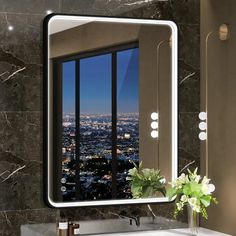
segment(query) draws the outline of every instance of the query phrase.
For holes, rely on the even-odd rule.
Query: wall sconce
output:
[[[157,112],[153,112],[151,115],[152,122],[151,123],[151,129],[152,127],[151,136],[153,138],[158,138],[159,136],[159,114]],[[171,49],[172,45],[172,34],[169,39],[170,40],[163,40],[158,43],[157,48],[157,89],[158,91],[159,71],[159,60],[160,50],[161,46],[165,44],[165,43],[169,43],[168,44]],[[157,111],[159,110],[158,101],[157,103]]]
[[[206,52],[205,57],[205,73],[205,79],[206,99],[205,104],[206,108],[206,112],[203,112],[199,113],[199,118],[202,122],[199,125],[199,129],[203,132],[200,132],[199,137],[200,140],[206,140],[208,135],[207,134],[207,122],[206,124],[207,119],[207,115],[208,99],[208,46],[210,45],[208,45],[210,37],[217,32],[219,40],[223,41],[227,41],[230,37],[230,30],[228,25],[226,24],[221,24],[218,29],[218,31],[211,31],[207,34],[205,42],[205,47]]]
[[[207,119],[208,113],[207,115],[208,107],[208,59],[208,45],[210,37],[214,35],[214,34],[218,34],[218,39],[223,42],[227,41],[230,37],[230,30],[228,25],[226,24],[221,24],[218,29],[219,30],[210,31],[207,35],[205,39],[205,108],[206,112],[200,112],[199,114],[199,118],[201,121],[199,124],[199,128],[201,131],[199,134],[199,139],[202,140],[206,140],[205,157],[206,161],[205,159],[206,176],[208,176],[209,168],[209,164],[208,145],[208,130]]]
[[[199,126],[200,131],[199,135],[199,139],[203,141],[207,139],[207,113],[205,112],[201,112],[200,111],[199,116],[200,121]]]
[[[152,119],[151,126],[152,130],[151,133],[151,137],[154,138],[158,138],[159,136],[159,132],[158,127],[159,129],[159,122],[158,124],[159,118],[159,114],[157,112],[153,112],[151,115],[151,121]]]

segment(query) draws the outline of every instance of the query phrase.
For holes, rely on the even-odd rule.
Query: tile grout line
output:
[[[29,211],[27,212],[38,211],[46,211],[44,210],[54,211],[61,210],[59,209],[54,208],[56,209],[54,209],[47,207],[43,208],[39,208],[29,209],[19,209],[13,210],[15,209],[9,210],[0,210],[0,214],[3,213],[19,212],[26,211],[26,212]]]
[[[40,13],[27,13],[13,12],[0,12],[0,14],[5,14],[20,15],[34,15],[43,16],[47,14],[45,13],[46,14]]]

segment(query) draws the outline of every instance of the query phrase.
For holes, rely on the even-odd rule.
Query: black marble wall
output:
[[[83,14],[110,15],[173,20],[178,24],[179,30],[179,164],[179,170],[186,164],[195,161],[194,165],[199,166],[200,154],[200,144],[198,140],[198,115],[200,107],[199,49],[200,45],[199,38],[199,21],[200,9],[198,0],[117,0],[17,0],[13,1],[5,0],[0,0],[0,235],[9,236],[20,235],[20,224],[54,222],[61,212],[57,210],[48,208],[43,202],[42,163],[42,64],[42,21],[48,9],[57,12]],[[129,211],[137,210],[142,214],[146,214],[145,207],[136,206],[115,207],[97,207],[62,210],[63,214],[79,219],[104,218],[112,218],[111,212],[119,212],[125,209]],[[171,216],[172,204],[160,204],[156,206],[159,214]]]

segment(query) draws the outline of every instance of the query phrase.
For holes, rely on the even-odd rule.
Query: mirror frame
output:
[[[52,152],[52,145],[53,137],[52,124],[53,120],[51,115],[53,111],[53,96],[51,93],[53,77],[51,79],[49,73],[50,69],[49,48],[49,33],[50,25],[53,20],[62,19],[84,20],[106,22],[133,23],[158,25],[161,26],[169,26],[172,32],[171,43],[172,58],[171,59],[172,66],[171,79],[172,83],[171,92],[171,110],[172,116],[171,127],[172,125],[171,132],[172,135],[171,140],[172,148],[171,152],[172,166],[172,180],[177,179],[178,171],[178,75],[178,30],[176,24],[171,21],[144,19],[117,17],[95,16],[67,14],[51,14],[45,17],[43,25],[43,66],[44,70],[43,73],[44,81],[43,86],[44,90],[43,109],[44,118],[43,123],[44,131],[43,129],[44,159],[43,165],[44,167],[44,201],[51,207],[58,208],[71,207],[94,206],[116,205],[131,204],[165,203],[171,202],[167,197],[153,198],[131,199],[104,200],[90,201],[55,202],[52,198],[52,191],[51,191],[53,182],[50,173],[51,165],[52,165],[51,161],[53,157]]]

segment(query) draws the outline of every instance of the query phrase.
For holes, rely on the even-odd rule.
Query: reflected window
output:
[[[61,196],[63,201],[89,200],[120,199],[131,198],[131,193],[129,184],[126,178],[128,174],[128,170],[133,167],[133,163],[139,163],[139,51],[137,43],[130,45],[126,45],[102,50],[91,53],[74,56],[73,59],[63,58],[60,63],[61,68],[61,94],[62,92],[61,111],[62,115],[61,140],[62,159],[60,169],[62,170],[60,187]]]

